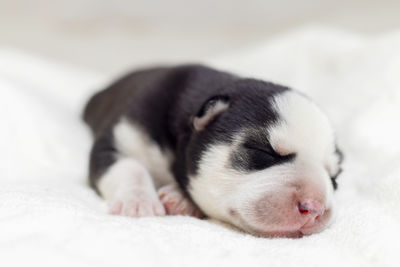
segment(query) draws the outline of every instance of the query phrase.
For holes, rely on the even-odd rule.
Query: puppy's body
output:
[[[229,222],[249,232],[260,235],[296,236],[321,231],[330,221],[332,210],[332,194],[339,169],[339,157],[336,151],[333,133],[325,116],[306,98],[285,87],[252,79],[245,79],[201,66],[182,66],[173,68],[161,68],[139,71],[128,75],[93,97],[86,107],[84,118],[93,130],[95,138],[90,160],[90,182],[110,204],[112,213],[139,216],[171,214],[185,214],[201,216],[201,211],[209,216]]]

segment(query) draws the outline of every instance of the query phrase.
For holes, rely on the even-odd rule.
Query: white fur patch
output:
[[[153,182],[149,174],[145,168],[140,163],[133,159],[127,158],[120,158],[105,172],[99,181],[98,186],[99,190],[104,198],[107,200],[114,200],[123,197],[128,194],[131,194],[133,190],[140,189],[146,190],[149,188],[154,188]]]
[[[335,154],[335,137],[329,121],[323,112],[312,102],[299,94],[290,91],[274,97],[274,107],[282,120],[278,125],[274,125],[269,131],[271,144],[274,149],[279,150],[278,148],[283,149],[288,153],[296,153],[298,157],[306,159],[314,164],[322,163],[325,166],[337,165],[337,161],[332,159]]]
[[[203,154],[197,175],[189,177],[190,184],[188,189],[192,198],[207,215],[217,219],[229,222],[229,216],[228,212],[230,203],[230,199],[228,198],[234,190],[236,185],[240,185],[238,181],[236,184],[236,177],[242,178],[242,176],[234,173],[235,171],[225,167],[228,163],[229,154],[231,153],[231,148],[225,145],[216,145],[211,147]]]
[[[163,153],[158,145],[154,143],[146,133],[138,126],[132,123],[125,118],[123,118],[115,127],[113,132],[115,145],[119,153],[123,157],[128,157],[133,158],[139,162],[148,169],[152,177],[157,188],[163,185],[168,184],[174,181],[170,168],[172,157],[171,153],[167,152]]]
[[[121,214],[134,217],[141,216],[164,215],[165,213],[163,206],[160,201],[157,194],[151,177],[146,168],[135,160],[130,158],[120,158],[111,166],[109,168],[99,181],[98,186],[99,191],[110,206],[110,212],[114,214]]]
[[[326,205],[331,206],[333,192],[331,183],[326,174],[334,175],[338,168],[338,158],[335,152],[335,137],[329,121],[325,114],[312,101],[297,93],[289,91],[274,98],[274,108],[282,119],[280,123],[269,130],[271,147],[279,147],[283,148],[290,153],[296,153],[296,168],[310,179],[320,179],[325,183],[326,191]]]

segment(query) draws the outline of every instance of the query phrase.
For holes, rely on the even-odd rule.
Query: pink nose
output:
[[[324,205],[317,201],[309,199],[306,200],[298,203],[298,208],[299,212],[303,215],[312,216],[314,216],[315,219],[317,219],[317,217],[323,215],[325,209]]]

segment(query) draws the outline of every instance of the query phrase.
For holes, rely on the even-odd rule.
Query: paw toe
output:
[[[161,188],[158,192],[161,201],[164,206],[166,213],[170,215],[187,215],[196,217],[201,218],[202,214],[191,200],[187,198],[181,190],[174,185],[168,185]]]
[[[123,205],[123,203],[119,201],[112,203],[111,206],[110,211],[109,209],[110,214],[117,215],[121,214]]]
[[[154,214],[151,204],[149,205],[150,204],[147,204],[143,205],[139,205],[138,207],[138,211],[137,213],[138,217],[143,217],[154,216]]]
[[[129,199],[129,200],[113,202],[110,206],[110,214],[117,215],[122,215],[132,217],[139,217],[158,216],[162,216],[166,214],[165,209],[162,203],[157,199],[156,200],[152,199],[141,200]]]
[[[157,202],[159,203],[153,203],[152,207],[153,209],[154,215],[159,216],[164,216],[166,213],[165,209],[161,202]]]
[[[131,217],[137,217],[138,215],[138,204],[136,203],[124,203],[123,212],[122,210],[122,215],[128,216]]]

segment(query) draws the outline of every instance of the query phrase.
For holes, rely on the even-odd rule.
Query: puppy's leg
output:
[[[110,205],[110,213],[136,217],[159,215],[165,215],[165,212],[156,192],[152,179],[146,168],[134,159],[128,158],[118,159],[101,178],[98,184],[98,189]]]
[[[105,135],[96,141],[92,150],[90,162],[90,179],[91,183],[104,198],[108,203],[110,207],[110,213],[114,214],[118,214],[135,217],[160,215],[165,215],[165,211],[163,206],[159,199],[150,174],[143,165],[133,158],[122,154],[113,146],[112,135]]]
[[[193,216],[199,218],[205,217],[200,210],[182,191],[176,184],[170,184],[159,188],[158,193],[159,197],[165,208],[167,214],[172,215],[184,215]]]

